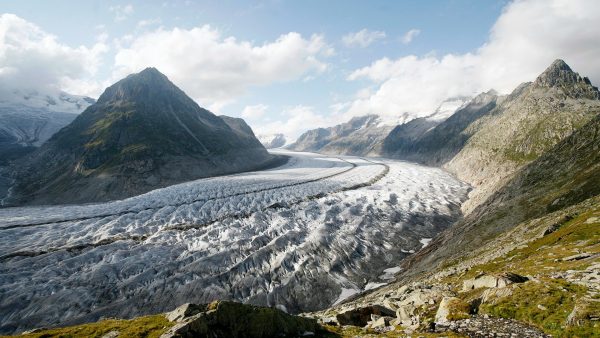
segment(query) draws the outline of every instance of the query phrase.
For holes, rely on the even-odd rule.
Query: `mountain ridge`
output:
[[[108,87],[95,104],[89,107],[71,123],[52,136],[43,146],[29,156],[20,164],[25,169],[18,171],[14,193],[9,200],[15,203],[64,203],[102,201],[130,196],[158,187],[193,179],[253,169],[265,166],[272,158],[252,133],[236,131],[220,118],[199,106],[155,68],[148,68],[139,73],[131,75]]]

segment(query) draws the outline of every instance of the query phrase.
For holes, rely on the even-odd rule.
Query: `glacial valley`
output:
[[[362,291],[383,285],[392,280],[401,260],[426,245],[431,239],[461,217],[460,204],[465,201],[470,187],[440,169],[394,160],[299,153],[277,150],[272,153],[289,156],[288,163],[274,169],[198,180],[155,190],[132,198],[99,204],[0,208],[0,300],[0,332],[10,333],[41,326],[64,325],[93,321],[103,317],[125,318],[168,311],[185,302],[204,303],[219,299],[229,299],[252,304],[273,306],[291,313],[321,310]]]

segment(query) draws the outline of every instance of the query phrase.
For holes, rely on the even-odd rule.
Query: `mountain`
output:
[[[463,210],[467,213],[484,201],[495,191],[513,177],[518,170],[534,160],[588,122],[600,113],[600,94],[597,88],[591,85],[589,80],[572,71],[564,61],[556,60],[532,83],[527,83],[520,86],[488,113],[470,124],[467,130],[471,135],[458,154],[444,165],[446,169],[456,174],[458,178],[471,184],[476,188],[470,196],[470,200],[463,206]]]
[[[0,94],[0,165],[5,165],[9,162],[34,150],[47,140],[55,133],[75,119],[76,115],[82,112],[86,107],[96,101],[87,97],[71,95],[63,92],[55,93],[42,93],[38,91],[24,91],[16,90]]]
[[[463,107],[471,101],[472,97],[466,96],[455,96],[447,99],[441,102],[434,112],[425,118],[435,121],[443,121],[447,119],[455,113],[455,112]]]
[[[20,162],[13,193],[7,201],[16,204],[79,203],[118,199],[142,193],[157,188],[188,180],[261,168],[273,159],[244,123],[229,121],[233,128],[222,119],[200,107],[156,69],[148,68],[139,73],[131,75],[107,88],[95,104],[91,105],[71,123],[54,135],[38,149]]]
[[[249,144],[254,145],[252,146],[259,147],[263,145],[260,142],[256,137],[253,131],[249,125],[241,118],[230,117],[225,115],[221,115],[218,117],[225,122],[237,135],[239,137]]]
[[[474,121],[487,114],[496,106],[496,102],[499,98],[494,90],[480,94],[460,107],[452,115],[441,121],[435,118],[420,118],[395,127],[383,140],[382,155],[423,163],[434,166],[439,166],[445,163],[455,156],[462,148],[472,133],[468,128]]]
[[[380,312],[395,311],[389,325],[399,325],[412,332],[459,333],[477,337],[484,326],[491,336],[497,333],[531,337],[542,337],[550,334],[557,337],[596,337],[600,306],[597,299],[600,284],[596,276],[600,273],[600,249],[597,232],[600,223],[600,118],[598,114],[590,121],[520,170],[511,180],[471,213],[448,229],[422,249],[401,263],[395,282],[318,313],[310,314],[327,323],[345,321],[352,314],[362,313],[368,316],[376,307]],[[352,325],[365,326],[354,319]]]
[[[402,114],[393,120],[385,120],[377,115],[369,115],[352,118],[349,122],[344,123],[328,128],[320,128],[308,131],[301,135],[296,142],[286,148],[297,151],[310,151],[328,154],[365,155],[378,155],[390,153],[385,147],[392,148],[390,144],[385,143],[390,133],[401,134],[401,138],[413,139],[423,134],[448,118],[458,109],[466,104],[471,98],[460,96],[448,99],[441,103],[433,113],[425,117],[415,118],[409,114]]]
[[[261,143],[268,149],[284,147],[288,141],[287,140],[284,134],[278,133],[276,134],[258,135],[258,138]]]
[[[399,126],[384,140],[383,155],[391,157],[423,163],[428,165],[441,166],[455,174],[458,178],[471,184],[476,188],[470,195],[470,199],[463,206],[463,211],[468,213],[485,200],[495,191],[507,182],[518,169],[529,163],[586,123],[600,112],[600,104],[597,87],[592,86],[588,79],[577,74],[562,60],[556,60],[532,83],[523,83],[507,96],[499,96],[493,91],[481,94],[446,120],[430,130],[415,137],[409,129],[410,125]]]
[[[433,206],[411,199],[399,201],[398,190],[405,196],[411,183],[420,180],[425,171],[406,169],[417,176],[392,185],[390,168],[401,163],[364,161],[366,166],[377,164],[385,168],[378,178],[381,185],[368,186],[368,191],[384,191],[390,198],[383,199],[346,190],[339,196],[382,201],[381,209],[320,194],[308,201],[329,206],[323,219],[315,217],[316,207],[281,205],[269,208],[278,212],[277,218],[268,218],[265,213],[254,214],[243,224],[242,218],[233,220],[232,229],[255,229],[260,222],[293,225],[292,231],[281,232],[293,240],[305,236],[300,228],[286,219],[298,207],[295,218],[303,225],[315,219],[321,227],[312,244],[299,247],[285,241],[256,235],[251,240],[262,248],[256,251],[235,245],[232,249],[242,254],[251,253],[248,259],[233,259],[228,255],[219,255],[205,242],[198,243],[202,229],[211,241],[217,237],[232,238],[229,234],[204,227],[188,231],[197,251],[209,248],[210,258],[193,265],[194,255],[184,255],[178,250],[167,258],[185,260],[177,269],[191,269],[191,279],[178,278],[167,272],[164,278],[174,278],[167,288],[126,274],[140,272],[144,267],[116,272],[113,259],[105,269],[84,267],[100,281],[109,277],[134,283],[151,297],[142,297],[156,301],[155,295],[174,285],[190,286],[195,294],[207,293],[213,299],[218,292],[230,292],[231,282],[262,287],[277,280],[275,287],[252,295],[251,291],[238,293],[281,302],[275,290],[283,285],[277,281],[283,270],[301,266],[302,273],[313,276],[312,271],[319,271],[336,280],[350,281],[347,267],[363,265],[367,268],[371,248],[380,249],[381,257],[394,267],[359,277],[367,283],[364,288],[336,290],[334,284],[312,284],[292,288],[293,299],[306,299],[308,295],[324,298],[339,295],[331,307],[301,316],[317,318],[321,326],[310,332],[326,335],[324,328],[334,336],[401,336],[406,335],[553,337],[597,337],[600,317],[600,179],[600,96],[597,88],[573,71],[562,60],[557,60],[533,82],[520,85],[510,95],[500,96],[493,92],[481,94],[441,123],[425,119],[411,121],[396,131],[393,148],[397,157],[412,156],[444,166],[473,184],[472,204],[462,218],[434,238],[420,236],[420,250],[400,260],[388,257],[390,252],[402,248],[405,236],[396,239],[391,235],[396,228],[418,233],[426,224],[439,226],[443,206]],[[213,325],[226,332],[239,328],[239,313],[254,313],[258,310],[225,302],[220,311],[231,310],[217,323],[219,305],[189,305],[167,314],[167,318],[192,316],[188,327],[165,321],[163,316],[152,319],[155,327],[191,335]],[[78,264],[63,264],[65,253],[51,248],[43,251],[22,251],[5,257],[9,264],[20,264],[6,279],[14,284],[7,295],[17,307],[31,298],[11,295],[26,283],[13,283],[19,278],[35,281],[30,275],[19,276],[19,272],[39,266],[45,271],[38,280],[47,285],[48,262],[58,262],[60,269],[71,269]],[[467,188],[462,184],[431,191],[432,183],[426,180],[415,192],[427,201]],[[339,228],[353,222],[357,226],[343,233],[346,239],[333,242],[344,244],[358,241],[361,246],[337,250],[326,243]],[[237,270],[246,272],[239,278],[230,279],[218,269],[209,268],[212,260],[229,259]],[[194,279],[201,270],[217,275],[224,287],[194,286]],[[28,291],[29,296],[70,300],[62,283],[48,294]],[[99,248],[91,244],[92,250],[86,251],[76,246],[65,250],[71,260],[79,249],[87,258],[98,255]],[[311,266],[311,258],[332,255],[327,262],[341,270]],[[270,277],[266,283],[255,283],[248,269],[268,271]],[[286,249],[285,256],[270,252],[264,243],[275,244]],[[20,242],[29,231],[25,223],[14,238]],[[391,206],[405,203],[407,212],[390,212]],[[74,328],[64,328],[42,334],[69,334]],[[178,243],[186,238],[180,234],[172,234],[166,239]],[[93,327],[106,330],[115,323],[104,321]],[[229,123],[244,134],[244,125],[232,119]],[[403,217],[412,220],[410,226],[394,224]],[[159,276],[156,263],[145,276]],[[111,283],[109,296],[123,296]],[[133,297],[113,306],[121,309],[132,302]],[[75,296],[77,311],[81,311],[81,292]],[[308,247],[317,250],[319,255],[301,254]],[[458,212],[458,202],[441,201]],[[384,213],[362,218],[361,213],[377,211]],[[143,317],[123,325],[142,325]],[[182,294],[166,291],[169,301]],[[141,255],[148,256],[142,245],[135,243]],[[385,232],[374,228],[373,224],[385,224]],[[371,237],[363,237],[357,229],[365,229]],[[86,312],[98,311],[104,307],[84,308]],[[338,130],[323,129],[326,136]],[[37,306],[26,315],[36,316]],[[267,257],[268,263],[262,264],[259,257]],[[97,295],[106,297],[106,291],[99,290]],[[106,228],[93,222],[103,233]],[[435,216],[430,220],[423,219],[425,215]],[[411,209],[420,212],[411,217]],[[295,276],[284,281],[298,281]],[[277,312],[266,317],[282,316]],[[298,190],[296,182],[290,191]]]
[[[366,116],[354,117],[350,121],[328,128],[321,128],[310,130],[304,133],[292,144],[286,148],[296,151],[303,151],[318,152],[330,154],[364,155],[377,153],[379,144],[381,137],[391,130],[390,126],[383,125],[380,117],[376,115],[364,115]]]
[[[597,88],[574,72],[562,60],[557,60],[533,82],[522,85],[506,97],[487,97],[486,102],[496,101],[494,108],[459,112],[454,115],[472,121],[461,124],[448,118],[445,128],[452,131],[450,140],[460,140],[459,135],[465,135],[464,145],[445,165],[464,178],[478,183],[473,191],[479,200],[465,217],[447,229],[416,253],[401,263],[393,283],[355,297],[342,304],[314,314],[324,322],[337,322],[374,328],[378,322],[362,322],[356,319],[378,312],[395,311],[395,317],[388,318],[389,325],[399,325],[412,332],[458,333],[479,337],[484,328],[492,337],[498,333],[525,336],[589,337],[597,335],[600,306],[597,296],[600,291],[600,251],[598,229],[600,220],[600,102]],[[439,149],[456,149],[440,144]]]

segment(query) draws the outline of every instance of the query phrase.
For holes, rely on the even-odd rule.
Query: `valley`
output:
[[[0,337],[47,338],[380,338],[600,338],[600,40],[598,0],[380,1],[125,1],[4,1],[0,9]]]
[[[2,302],[0,309],[12,309],[1,316],[2,331],[18,331],[41,325],[71,324],[98,320],[101,316],[125,318],[166,311],[186,302],[207,302],[216,299],[230,299],[252,304],[274,306],[292,313],[322,309],[358,292],[389,283],[401,260],[422,247],[461,216],[460,207],[470,187],[438,169],[392,160],[273,151],[273,154],[289,156],[288,163],[275,169],[198,180],[168,187],[124,200],[98,204],[9,208],[0,209],[1,257],[0,291]],[[323,289],[323,293],[312,293],[313,289]]]

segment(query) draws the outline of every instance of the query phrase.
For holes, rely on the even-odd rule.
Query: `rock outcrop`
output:
[[[435,316],[435,323],[446,323],[457,320],[469,318],[470,309],[469,305],[459,298],[455,297],[444,297],[441,301]]]
[[[463,281],[463,291],[467,291],[472,290],[478,288],[502,288],[514,283],[522,283],[528,280],[528,278],[517,274],[511,273],[505,273],[500,275],[483,275],[476,278]]]
[[[296,337],[304,335],[313,335],[320,329],[316,320],[287,314],[277,309],[247,305],[226,301],[217,301],[209,304],[200,305],[186,304],[167,314],[168,319],[177,323],[160,337],[163,338],[187,338],[197,337],[234,338],[238,337],[257,338],[282,337]]]
[[[341,325],[365,326],[372,320],[372,316],[374,315],[382,317],[383,316],[394,316],[395,312],[382,306],[378,305],[374,305],[372,306],[367,306],[353,309],[340,313],[336,315],[337,322]]]

